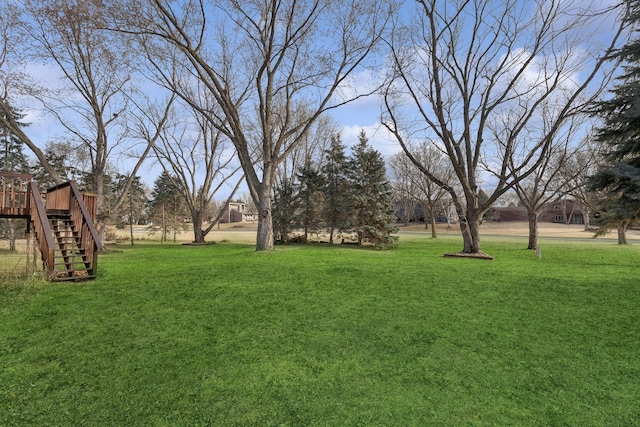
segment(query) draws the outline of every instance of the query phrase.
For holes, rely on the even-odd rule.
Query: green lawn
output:
[[[98,280],[74,284],[0,285],[0,425],[238,426],[549,425],[640,426],[640,248],[593,241],[578,243],[544,242],[541,261],[517,239],[483,240],[483,250],[496,257],[494,261],[446,258],[441,254],[461,249],[459,238],[424,239],[403,239],[396,250],[378,251],[316,245],[280,247],[273,253],[256,253],[251,246],[226,243],[199,247],[143,244],[101,257]]]

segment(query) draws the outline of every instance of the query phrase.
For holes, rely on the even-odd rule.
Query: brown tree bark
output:
[[[538,213],[531,209],[527,209],[528,217],[528,224],[529,230],[528,245],[528,249],[535,250],[538,246],[537,242],[538,236]]]

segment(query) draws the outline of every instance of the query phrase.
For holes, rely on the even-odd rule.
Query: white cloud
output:
[[[336,103],[344,102],[350,100],[354,100],[349,103],[350,106],[367,107],[376,106],[380,105],[379,95],[375,93],[384,81],[384,71],[374,72],[368,68],[357,73],[352,74],[338,87],[334,98]]]
[[[372,124],[363,126],[357,125],[347,125],[342,127],[341,135],[343,143],[350,148],[358,143],[358,138],[362,130],[364,130],[370,145],[375,149],[380,152],[382,156],[386,159],[390,157],[401,150],[400,146],[392,135],[387,130],[387,129],[378,122]]]

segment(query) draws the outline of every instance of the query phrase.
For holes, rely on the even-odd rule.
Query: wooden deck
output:
[[[0,218],[27,218],[27,232],[35,235],[42,257],[43,267],[48,277],[54,280],[72,280],[95,277],[97,269],[97,255],[102,246],[99,236],[93,222],[96,215],[96,200],[95,195],[80,192],[74,181],[63,183],[50,189],[43,196],[30,175],[0,172]]]

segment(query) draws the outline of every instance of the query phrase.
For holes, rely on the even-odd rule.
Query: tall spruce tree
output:
[[[353,210],[352,207],[352,188],[350,184],[348,173],[349,165],[344,146],[341,141],[339,134],[332,137],[330,147],[325,153],[325,159],[322,171],[324,178],[324,204],[323,215],[326,227],[329,234],[329,243],[334,244],[334,234],[346,231],[350,227]]]
[[[291,180],[286,177],[279,183],[275,186],[273,203],[272,207],[274,239],[282,243],[288,243],[290,234],[295,227],[295,221],[297,214],[297,200],[296,187]]]
[[[363,129],[359,135],[359,143],[354,147],[350,163],[350,173],[353,192],[353,200],[354,218],[353,227],[358,237],[358,244],[361,245],[365,242],[371,242],[374,246],[382,248],[394,245],[398,239],[391,234],[397,231],[395,224],[395,216],[393,204],[393,194],[391,186],[387,178],[385,163],[380,153],[369,146],[367,137]]]
[[[6,127],[0,125],[0,161],[0,170],[16,173],[29,173],[28,160],[23,151],[23,145],[20,139]],[[26,224],[24,220],[4,219],[0,219],[0,235],[7,236],[9,240],[9,248],[10,252],[16,252],[17,229],[24,224],[26,230]],[[19,121],[25,116],[15,109],[11,109],[13,117],[13,119],[23,127],[28,125]]]
[[[148,208],[151,224],[148,228],[149,233],[161,232],[161,243],[167,241],[167,237],[170,232],[173,234],[173,240],[176,241],[176,235],[186,229],[184,219],[187,214],[184,198],[176,186],[170,174],[165,171],[154,181],[154,187],[151,193]]]
[[[23,151],[23,144],[17,136],[6,127],[0,125],[0,141],[1,159],[0,170],[17,173],[28,173],[29,169],[28,160]],[[19,121],[26,116],[13,108],[12,111],[13,119],[22,127],[28,126],[27,124]]]
[[[64,180],[75,180],[87,175],[88,163],[85,159],[84,147],[79,147],[75,146],[69,141],[47,142],[44,154],[51,168]],[[36,160],[32,162],[30,170],[34,180],[42,190],[50,188],[56,185],[56,180],[42,164]]]
[[[589,180],[589,190],[603,192],[605,196],[602,200],[602,215],[596,221],[601,233],[618,228],[618,243],[622,244],[626,243],[625,230],[628,225],[640,219],[640,48],[640,38],[636,37],[612,55],[612,59],[622,61],[624,73],[619,78],[621,83],[614,89],[612,98],[597,104],[596,111],[603,119],[603,125],[597,130],[596,139],[602,146],[605,163]],[[629,0],[630,12],[626,19],[636,28],[640,23],[640,0]]]
[[[303,242],[307,244],[309,234],[314,233],[318,233],[322,227],[323,187],[323,177],[311,160],[307,159],[296,175],[298,180],[297,189],[297,210],[298,214],[296,223],[303,229]]]
[[[130,242],[133,247],[134,244],[134,235],[133,226],[138,224],[144,216],[145,210],[148,203],[144,184],[141,182],[141,178],[137,175],[131,182],[128,175],[117,174],[114,184],[114,193],[119,194],[126,191],[126,200],[113,214],[117,219],[117,224],[121,226],[128,226],[130,238]],[[125,191],[128,182],[131,183]]]

